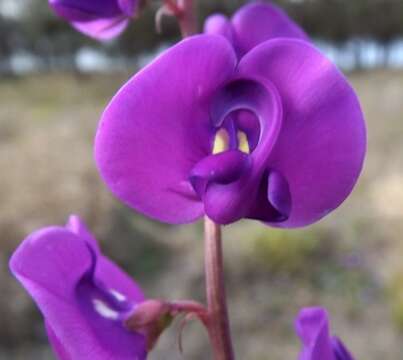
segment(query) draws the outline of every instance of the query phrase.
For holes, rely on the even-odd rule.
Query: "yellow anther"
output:
[[[213,154],[217,154],[223,152],[228,149],[229,143],[229,137],[228,132],[224,129],[220,129],[216,134],[215,136],[213,150]]]
[[[249,154],[250,152],[250,150],[247,136],[246,135],[243,131],[238,131],[237,135],[238,139],[239,147],[238,145],[239,150],[245,153]]]

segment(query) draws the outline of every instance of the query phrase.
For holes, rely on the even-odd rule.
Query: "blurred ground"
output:
[[[341,208],[320,223],[305,230],[290,232],[276,231],[252,222],[242,222],[224,229],[228,295],[235,346],[239,359],[258,360],[297,359],[298,343],[293,331],[293,320],[300,307],[319,304],[328,307],[332,315],[334,331],[342,337],[359,360],[401,359],[403,351],[403,271],[403,220],[403,72],[380,71],[352,75],[351,79],[360,96],[368,122],[369,138],[369,151],[364,173],[354,193]],[[10,254],[26,234],[39,227],[50,224],[63,224],[70,213],[80,214],[101,240],[104,251],[121,264],[142,284],[149,296],[171,298],[195,298],[203,301],[202,246],[202,224],[172,227],[152,222],[126,209],[111,197],[99,178],[92,159],[92,141],[99,116],[105,104],[128,75],[122,74],[97,77],[77,77],[70,75],[56,75],[0,80],[0,359],[53,359],[47,344],[39,314],[25,292],[9,274],[7,264]],[[149,358],[153,360],[208,359],[208,343],[202,327],[196,324],[190,324],[184,338],[185,352],[182,358],[176,347],[177,323],[161,339],[155,352]]]

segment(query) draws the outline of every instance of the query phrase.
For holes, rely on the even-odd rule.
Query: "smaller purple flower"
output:
[[[302,349],[298,360],[355,360],[339,339],[329,334],[329,317],[327,311],[320,307],[313,307],[311,308],[305,308],[300,311],[295,323],[296,331],[302,342]]]
[[[137,0],[49,0],[49,4],[56,14],[66,20],[75,28],[86,35],[99,40],[107,40],[117,36],[126,28],[130,20],[135,14],[138,4]]]
[[[109,359],[122,360],[145,359],[147,355],[145,335],[126,329],[124,322],[140,302],[144,302],[144,296],[140,288],[116,265],[101,253],[96,241],[77,216],[71,216],[65,227],[48,227],[37,231],[26,238],[13,255],[10,262],[11,270],[33,298],[44,316],[49,340],[59,359],[66,360],[76,359],[85,360],[98,360]]]
[[[241,57],[256,46],[265,41],[277,38],[291,38],[310,41],[303,29],[287,16],[283,10],[272,4],[260,2],[253,2],[241,7],[229,20],[225,15],[217,13],[210,16],[206,19],[204,26],[204,33],[224,36],[234,47],[239,57]]]

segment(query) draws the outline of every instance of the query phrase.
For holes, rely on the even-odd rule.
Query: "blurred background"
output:
[[[46,339],[41,316],[26,293],[9,273],[7,264],[11,253],[30,231],[49,224],[63,224],[70,213],[77,213],[85,219],[100,241],[105,252],[139,281],[149,297],[204,299],[202,224],[171,226],[155,223],[128,209],[111,196],[99,177],[92,158],[92,143],[98,119],[109,99],[127,78],[170,44],[178,40],[178,30],[173,20],[165,20],[163,35],[155,34],[153,22],[155,7],[148,10],[117,40],[102,45],[84,37],[51,13],[45,0],[0,0],[0,359],[54,359]],[[341,336],[357,358],[367,360],[402,359],[403,347],[403,140],[403,0],[290,0],[277,2],[315,39],[318,46],[345,71],[359,95],[367,121],[369,138],[368,155],[363,174],[352,196],[336,211],[319,223],[304,230],[288,231],[273,230],[251,221],[240,222],[224,229],[225,260],[230,311],[235,345],[239,359],[262,360],[296,359],[299,346],[293,330],[293,321],[300,306],[325,305],[331,312],[334,332]],[[184,336],[184,355],[180,356],[177,346],[177,323],[164,335],[149,359],[209,359],[208,341],[201,325],[191,323]],[[199,0],[200,20],[215,11],[231,14],[244,2],[237,0]]]

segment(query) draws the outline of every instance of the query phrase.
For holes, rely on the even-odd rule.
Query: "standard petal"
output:
[[[230,44],[220,36],[206,35],[198,35],[183,41],[170,49],[132,78],[115,96],[104,113],[98,129],[95,144],[95,157],[102,176],[114,194],[128,205],[153,218],[170,223],[183,223],[192,221],[203,215],[203,205],[189,182],[189,174],[194,165],[211,152],[215,130],[210,121],[209,110],[210,99],[216,89],[229,79],[233,73],[236,65],[236,57]]]
[[[233,28],[238,50],[241,56],[259,44],[265,41],[276,38],[295,38],[310,41],[305,32],[292,20],[288,17],[286,13],[278,7],[272,4],[256,2],[244,6],[236,13],[232,19]]]
[[[77,236],[66,229],[59,227],[50,227],[38,231],[26,238],[13,255],[10,261],[10,268],[14,275],[18,278],[31,294],[34,293],[41,297],[43,293],[48,292],[61,299],[61,300],[71,298],[73,295],[77,284],[86,273],[90,271],[93,265],[93,259],[90,251],[87,245]]]
[[[302,342],[303,346],[298,360],[336,360],[336,359],[333,353],[331,341],[329,333],[328,316],[327,312],[322,308],[305,308],[300,311],[295,324],[296,331]]]
[[[261,77],[273,83],[282,99],[284,114],[281,132],[267,161],[267,167],[275,170],[283,176],[289,187],[291,202],[290,216],[286,221],[270,224],[282,227],[296,227],[308,225],[319,220],[341,204],[352,190],[361,171],[366,149],[366,131],[362,112],[356,94],[340,71],[317,50],[307,42],[290,39],[279,39],[268,41],[256,47],[241,60],[238,71],[245,76]]]

